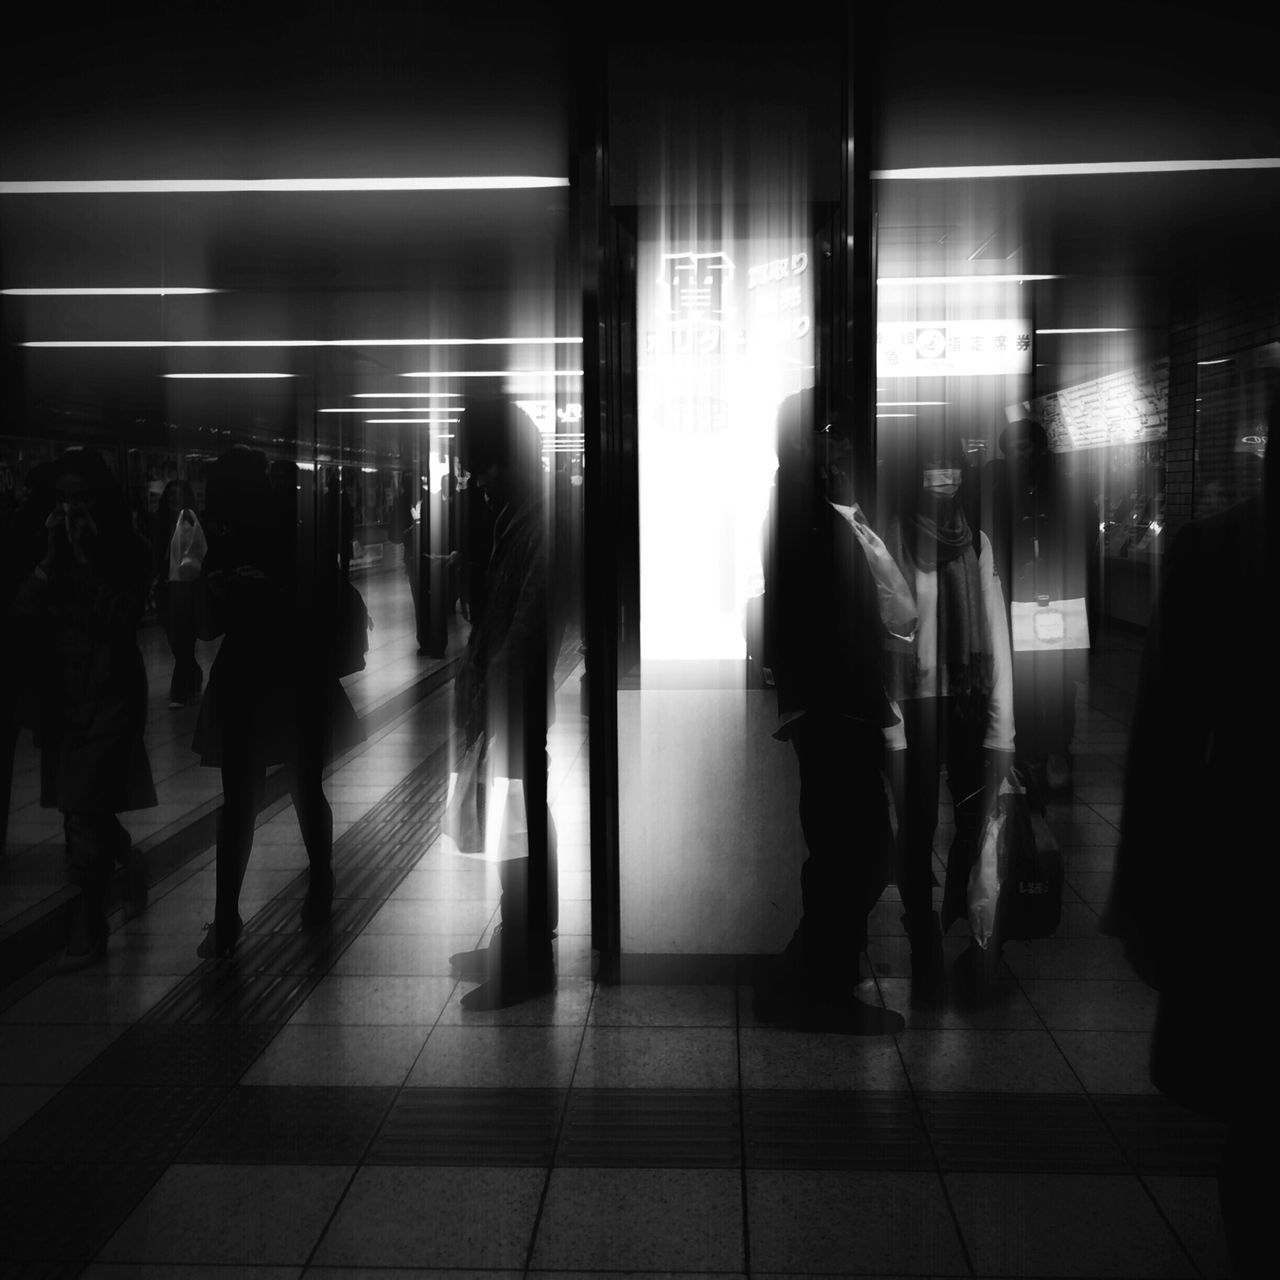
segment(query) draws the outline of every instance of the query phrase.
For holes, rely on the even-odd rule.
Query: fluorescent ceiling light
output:
[[[510,378],[533,377],[572,377],[581,376],[583,371],[579,370],[501,370],[446,372],[426,371],[412,372],[400,374],[401,377],[424,378],[503,377]]]
[[[884,402],[876,401],[876,407],[901,407],[924,406],[944,406],[949,404],[949,402],[941,401],[886,401]]]
[[[0,194],[9,195],[221,193],[266,192],[440,191],[529,189],[569,187],[567,177],[524,175],[520,176],[480,176],[368,178],[193,179],[149,179],[38,181],[0,181]]]
[[[207,372],[205,373],[166,373],[163,377],[173,379],[280,379],[295,377],[294,373],[277,372],[216,373]]]
[[[361,414],[366,414],[370,412],[384,412],[401,414],[431,412],[447,413],[454,412],[461,412],[461,408],[440,406],[438,410],[428,405],[407,405],[403,406],[368,406],[327,408],[319,409],[318,413]]]
[[[437,392],[380,392],[378,393],[353,393],[353,398],[414,398],[419,399],[428,398],[460,398],[463,393]]]
[[[929,276],[880,277],[876,282],[878,286],[959,285],[988,284],[1009,284],[1062,278],[1058,275],[1048,274],[1021,274],[981,274],[954,276],[947,275]]]
[[[160,296],[213,294],[221,291],[209,288],[190,287],[124,287],[14,288],[0,290],[4,295],[15,296]]]
[[[1036,329],[1035,334],[1040,335],[1096,334],[1105,333],[1117,333],[1128,332],[1129,328],[1117,327],[1081,327],[1079,328],[1054,328]]]
[[[1214,365],[1230,362],[1232,358],[1223,358],[1219,359],[1199,361],[1196,363],[1201,366]]]
[[[400,425],[456,425],[461,419],[433,419],[396,417],[398,418],[366,419],[366,423],[372,425],[376,424],[381,425],[395,424]]]
[[[886,418],[914,418],[918,415],[911,413],[895,413],[879,414],[879,413],[875,415],[877,419]]]
[[[1095,175],[1272,169],[1280,168],[1280,158],[1241,158],[1237,159],[1164,160],[952,166],[935,166],[912,168],[872,170],[871,178],[883,180],[918,180],[997,177],[1080,176]]]
[[[53,348],[176,348],[203,349],[238,348],[391,347],[421,347],[446,346],[582,344],[581,337],[539,337],[533,338],[436,339],[425,338],[387,339],[344,339],[330,340],[296,339],[242,340],[89,340],[28,341],[21,344],[30,347]]]

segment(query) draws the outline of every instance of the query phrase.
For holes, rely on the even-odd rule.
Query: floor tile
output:
[[[1054,1039],[1088,1092],[1108,1094],[1153,1094],[1157,1092],[1151,1083],[1149,1071],[1151,1036],[1147,1031],[1054,1031]]]
[[[1198,1177],[1161,1175],[1144,1177],[1145,1184],[1177,1236],[1207,1280],[1231,1280],[1232,1272],[1222,1220],[1216,1177]]]
[[[574,1079],[575,1087],[600,1088],[735,1088],[738,1082],[737,1037],[733,1028],[606,1027],[587,1026]]]
[[[481,1088],[569,1088],[582,1038],[582,1028],[574,1026],[439,1026],[432,1030],[405,1083],[413,1087],[466,1086]]]
[[[15,1023],[73,1024],[79,1026],[95,1023],[113,1025],[129,1024],[141,1017],[178,982],[174,975],[148,976],[82,973],[70,975],[56,975],[0,1015],[0,1024]]]
[[[1022,981],[1023,990],[1048,1027],[1055,1031],[1144,1031],[1153,1027],[1157,994],[1139,982],[1119,980],[1032,980]]]
[[[1125,957],[1123,942],[1098,935],[1091,938],[1058,937],[1030,942],[1010,942],[1003,949],[1002,956],[1004,963],[1014,975],[1023,980],[1139,980]]]
[[[782,1172],[773,1170],[747,1171],[748,1211],[752,1272],[825,1272],[835,1267],[865,1275],[965,1275],[967,1268],[938,1176],[927,1172],[845,1171]]]
[[[398,1025],[419,1026],[433,1024],[456,987],[456,980],[446,977],[333,976],[322,979],[291,1020],[291,1025]]]
[[[973,1005],[958,1005],[952,1002],[937,1006],[912,1006],[910,999],[910,978],[877,977],[877,983],[885,1005],[900,1012],[906,1020],[908,1031],[924,1029],[952,1028],[963,1029],[1040,1029],[1042,1024],[1033,1007],[1019,989],[1011,986],[1000,999]]]
[[[591,1025],[623,1027],[733,1027],[736,1020],[735,992],[732,987],[705,985],[670,986],[625,985],[597,987],[589,1018]]]
[[[403,1085],[426,1040],[429,1026],[291,1025],[282,1028],[263,1053],[244,1075],[243,1082],[249,1085],[306,1086],[358,1086]]]
[[[978,1276],[1026,1276],[1159,1277],[1166,1279],[1195,1276],[1195,1268],[1135,1177],[1119,1175],[957,1173],[946,1176],[947,1188]]]
[[[480,937],[475,933],[414,935],[364,933],[353,941],[338,959],[332,971],[335,975],[438,976],[447,977],[454,973],[448,959],[453,953],[475,949]]]
[[[708,1169],[557,1169],[553,1171],[531,1259],[533,1269],[605,1271],[723,1271],[744,1269],[741,1180],[738,1171]]]
[[[568,1025],[581,1026],[585,1024],[592,994],[592,983],[589,979],[560,976],[554,991],[507,1008],[483,1012],[469,1012],[461,1007],[460,997],[475,984],[461,984],[444,1009],[439,1020],[441,1025]]]
[[[363,1158],[395,1095],[393,1088],[317,1086],[238,1086],[232,1089],[180,1152],[180,1163],[327,1165],[356,1165]]]
[[[747,1090],[743,1093],[744,1155],[749,1168],[935,1170],[936,1162],[910,1093],[854,1090]]]
[[[1218,1175],[1226,1129],[1224,1125],[1200,1116],[1157,1094],[1152,1096],[1099,1096],[1094,1100],[1101,1115],[1132,1163],[1141,1174]]]
[[[496,900],[487,901],[483,899],[456,901],[433,899],[405,899],[388,902],[380,909],[366,928],[366,934],[468,934],[479,937],[494,918],[497,908]]]
[[[56,1085],[0,1085],[0,1144],[38,1112],[59,1091]]]
[[[912,1031],[899,1037],[904,1067],[914,1089],[935,1092],[974,1091],[989,1093],[1014,1092],[1072,1093],[1082,1089],[1050,1035],[1043,1030],[941,1030]]]
[[[893,1037],[830,1036],[773,1029],[744,1027],[740,1034],[740,1051],[742,1086],[749,1089],[847,1089],[887,1091],[908,1089],[907,1079]]]
[[[289,1166],[173,1165],[100,1253],[103,1261],[288,1264],[305,1262],[352,1176],[350,1168],[325,1166]]]
[[[25,1085],[63,1084],[74,1077],[113,1043],[122,1032],[122,1028],[103,1025],[46,1024],[42,1025],[5,1025],[0,1036],[0,1085]]]
[[[263,1265],[225,1266],[181,1265],[174,1264],[95,1263],[81,1273],[80,1280],[298,1280],[304,1273],[302,1268],[295,1265],[282,1267]]]
[[[358,1172],[313,1259],[320,1266],[402,1267],[523,1269],[545,1176],[539,1169],[365,1167]]]

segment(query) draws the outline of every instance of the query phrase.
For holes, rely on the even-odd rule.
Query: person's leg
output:
[[[216,905],[212,944],[202,947],[202,953],[221,956],[228,955],[234,950],[241,926],[238,908],[239,897],[252,847],[256,817],[265,786],[265,770],[256,759],[250,744],[225,743],[222,767],[223,803],[217,815],[216,848]]]
[[[911,947],[912,999],[918,1001],[936,1001],[945,997],[945,974],[938,914],[933,908],[933,841],[938,819],[939,775],[945,699],[910,699],[902,704],[907,745],[902,809],[900,813],[897,858],[897,882],[904,910],[903,921]]]
[[[304,928],[322,927],[330,919],[334,887],[332,863],[333,829],[332,810],[323,789],[324,747],[323,726],[318,717],[308,717],[304,730],[300,733],[295,758],[289,769],[289,788],[309,862],[309,887],[302,911]]]
[[[94,962],[104,954],[108,933],[106,906],[109,881],[114,868],[115,829],[120,825],[111,814],[68,812],[64,814],[64,831],[69,878],[81,893],[74,909],[67,945],[60,968],[75,969]]]

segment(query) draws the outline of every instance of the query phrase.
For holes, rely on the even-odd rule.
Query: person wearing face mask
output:
[[[132,529],[126,499],[102,457],[91,450],[70,450],[56,462],[53,477],[55,504],[47,516],[44,554],[18,591],[14,610],[28,630],[29,652],[40,655],[42,685],[33,736],[42,753],[40,804],[62,811],[69,873],[80,894],[73,910],[66,949],[58,965],[64,971],[82,969],[103,958],[108,938],[107,900],[111,875],[117,862],[125,865],[125,915],[137,914],[146,906],[146,867],[117,816],[120,812],[156,806],[157,799],[143,739],[147,705],[147,679],[136,633],[150,583],[150,549]]]
[[[886,682],[890,697],[901,711],[906,753],[894,775],[898,818],[898,884],[909,941],[913,1003],[928,1004],[945,1000],[947,984],[941,936],[953,921],[967,917],[967,881],[977,853],[983,819],[1013,759],[1014,735],[1010,649],[1004,600],[989,541],[971,516],[964,458],[958,439],[939,429],[924,429],[911,441],[902,441],[888,471],[893,486],[885,542],[913,589],[919,616],[919,628],[910,643],[891,639],[886,646]],[[948,853],[941,920],[933,905],[933,839],[938,821],[939,777],[944,763],[954,812],[955,838]],[[980,953],[974,943],[962,958],[956,973],[966,993],[973,993],[998,958],[998,945]]]

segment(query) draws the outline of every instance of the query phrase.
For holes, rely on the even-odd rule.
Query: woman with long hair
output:
[[[340,577],[336,548],[319,537],[313,491],[290,487],[273,491],[262,455],[241,446],[222,455],[210,470],[205,498],[209,545],[203,568],[214,632],[223,634],[200,711],[194,743],[203,764],[220,768],[224,797],[216,827],[216,916],[197,952],[205,958],[226,958],[234,952],[243,924],[237,908],[269,766],[283,763],[308,858],[310,881],[302,910],[302,927],[316,930],[328,923],[334,894],[332,812],[322,788],[324,766],[334,753],[359,740],[358,722],[335,674],[331,643]]]
[[[967,879],[976,857],[983,819],[1012,760],[1014,736],[1010,647],[1001,583],[994,570],[990,543],[973,518],[965,457],[958,437],[939,426],[926,426],[890,447],[891,502],[885,540],[915,594],[920,624],[912,642],[888,640],[886,690],[901,710],[905,755],[898,770],[898,883],[910,947],[913,1003],[935,1003],[945,998],[947,986],[941,935],[951,923],[967,915]],[[933,838],[938,824],[940,771],[945,764],[956,834],[948,854],[941,920],[933,905]],[[964,981],[973,982],[990,969],[992,958],[979,956],[974,945],[957,972]]]

